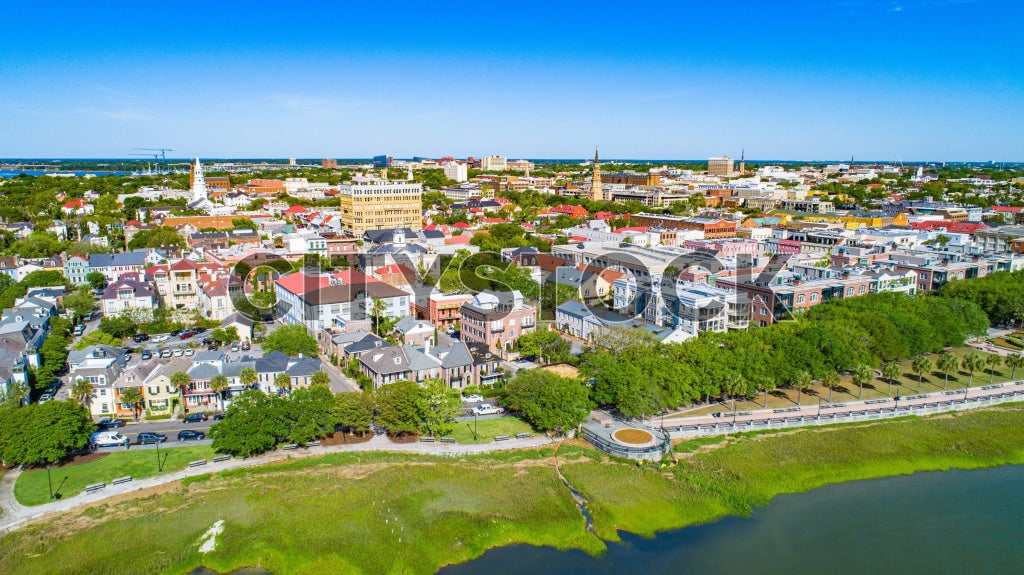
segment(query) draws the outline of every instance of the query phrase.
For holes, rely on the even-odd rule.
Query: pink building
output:
[[[536,308],[527,305],[521,293],[517,291],[505,292],[496,292],[486,289],[461,306],[461,328],[462,340],[468,343],[476,343],[484,345],[493,353],[508,352],[522,335],[536,331]]]

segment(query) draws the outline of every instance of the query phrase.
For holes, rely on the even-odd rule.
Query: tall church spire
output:
[[[741,175],[745,174],[745,149],[741,150],[741,158],[739,166],[739,171]]]
[[[592,178],[590,192],[590,199],[593,201],[605,201],[601,179],[601,174],[598,151],[595,146],[595,154],[593,166]]]
[[[202,199],[207,199],[207,190],[203,170],[198,156],[197,155],[192,171],[191,200],[194,201]]]

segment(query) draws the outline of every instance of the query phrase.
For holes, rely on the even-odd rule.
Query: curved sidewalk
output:
[[[348,445],[319,446],[286,451],[279,449],[259,456],[243,459],[232,459],[218,463],[211,462],[196,468],[189,468],[136,480],[119,485],[108,485],[104,489],[91,493],[82,492],[64,499],[36,506],[25,506],[17,502],[14,493],[14,485],[21,472],[15,469],[0,478],[0,535],[17,529],[28,522],[45,516],[96,503],[111,497],[145,489],[180,480],[188,477],[238,468],[253,467],[290,458],[304,458],[339,452],[367,452],[374,451],[399,452],[446,456],[466,455],[544,446],[556,442],[550,438],[542,435],[523,439],[512,439],[498,443],[472,444],[415,443],[403,444],[395,443],[383,436],[375,436],[366,442]]]

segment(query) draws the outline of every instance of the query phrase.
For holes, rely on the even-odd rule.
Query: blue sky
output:
[[[171,147],[175,156],[234,157],[366,157],[384,152],[398,157],[455,155],[576,158],[591,155],[596,144],[606,158],[701,158],[723,154],[759,159],[864,159],[916,161],[1024,161],[1024,50],[1019,31],[1024,2],[1005,0],[640,1],[630,2],[383,2],[323,3],[77,2],[21,3],[6,7],[0,43],[0,157],[126,157],[134,147]]]

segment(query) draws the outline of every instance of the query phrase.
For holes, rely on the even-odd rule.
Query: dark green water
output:
[[[938,472],[833,485],[802,494],[780,496],[748,518],[726,518],[714,523],[668,532],[647,540],[624,533],[622,544],[612,544],[605,555],[595,558],[578,551],[560,551],[550,548],[515,546],[491,550],[473,562],[441,569],[443,575],[494,575],[527,573],[580,574],[714,574],[791,575],[805,573],[895,575],[924,574],[1004,575],[1024,572],[1024,466],[1009,466],[982,470]]]

